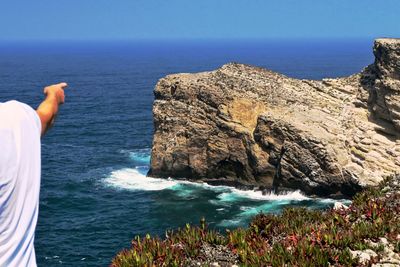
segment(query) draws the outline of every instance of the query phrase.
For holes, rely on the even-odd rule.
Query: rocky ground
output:
[[[268,189],[300,189],[310,195],[328,196],[343,195],[350,196],[367,185],[376,185],[386,176],[400,171],[400,39],[377,39],[374,45],[375,62],[360,73],[345,78],[327,79],[320,81],[293,79],[268,70],[240,64],[228,64],[215,71],[195,74],[182,74],[170,75],[160,80],[155,89],[155,100],[153,108],[155,130],[149,176],[183,178],[197,181],[238,186],[256,186]]]
[[[371,265],[373,267],[391,267],[400,266],[400,213],[399,215],[400,207],[400,177],[399,175],[387,182],[386,185],[382,186],[379,195],[376,199],[379,201],[383,201],[387,207],[386,211],[383,208],[382,212],[388,212],[391,210],[395,213],[393,224],[397,228],[396,232],[392,233],[392,240],[388,241],[388,240],[383,233],[381,237],[369,238],[364,239],[363,242],[367,248],[363,250],[350,250],[351,256],[359,260],[359,264],[367,266]],[[360,220],[365,220],[367,216],[360,216]],[[347,206],[342,209],[347,210]]]

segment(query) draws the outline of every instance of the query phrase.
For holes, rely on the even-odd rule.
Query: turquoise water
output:
[[[264,196],[258,192],[244,191],[222,186],[216,187],[176,180],[172,178],[158,179],[144,177],[149,167],[152,136],[152,116],[153,88],[159,78],[171,73],[211,70],[232,61],[256,65],[278,71],[293,77],[319,79],[325,77],[345,76],[359,71],[373,60],[370,40],[331,40],[315,41],[283,42],[273,41],[247,42],[243,41],[140,43],[106,43],[0,44],[0,101],[16,99],[36,107],[41,99],[42,86],[61,81],[69,82],[66,103],[62,108],[55,127],[42,141],[42,181],[39,218],[36,235],[35,244],[39,266],[107,266],[114,255],[124,247],[129,247],[130,241],[135,235],[148,233],[164,236],[165,230],[182,226],[187,222],[196,223],[204,216],[212,227],[220,229],[247,225],[251,217],[259,212],[279,213],[283,208],[291,205],[322,209],[332,206],[333,201],[329,199],[309,199],[297,191],[278,196],[273,194]]]

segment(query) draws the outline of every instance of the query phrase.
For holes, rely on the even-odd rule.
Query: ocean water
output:
[[[197,41],[94,43],[0,43],[0,102],[16,99],[36,107],[42,98],[42,86],[66,80],[70,85],[66,92],[66,103],[62,108],[55,126],[42,141],[42,183],[40,201],[40,211],[35,242],[38,266],[107,266],[118,251],[130,245],[130,241],[135,235],[148,233],[163,236],[166,230],[184,226],[185,222],[198,223],[203,215],[211,226],[220,229],[247,225],[251,217],[260,212],[278,213],[286,206],[305,206],[315,209],[324,209],[334,204],[332,199],[311,199],[296,191],[278,196],[273,194],[264,196],[258,192],[244,191],[222,186],[215,187],[176,180],[172,178],[158,179],[145,177],[149,166],[152,137],[152,113],[153,89],[158,79],[170,73],[193,72],[212,70],[228,62],[240,62],[268,68],[293,77],[317,79],[350,75],[359,71],[373,61],[372,50],[372,40],[246,41]]]

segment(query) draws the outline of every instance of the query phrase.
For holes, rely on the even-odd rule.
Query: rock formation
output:
[[[153,107],[154,121],[154,137],[149,176],[182,178],[218,184],[280,189],[300,189],[306,193],[322,196],[335,195],[351,195],[366,185],[374,185],[388,175],[400,171],[400,39],[377,39],[374,45],[375,62],[360,73],[344,78],[316,80],[297,80],[265,69],[234,63],[228,64],[215,71],[193,74],[181,74],[169,75],[158,82],[154,91],[155,99]]]

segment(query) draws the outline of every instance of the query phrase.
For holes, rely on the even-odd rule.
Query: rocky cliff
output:
[[[365,185],[377,184],[385,176],[400,171],[400,39],[377,39],[374,45],[375,62],[360,73],[345,78],[316,80],[297,80],[265,69],[239,64],[228,64],[215,71],[193,74],[183,74],[169,75],[158,82],[154,91],[155,99],[153,108],[154,120],[154,137],[149,176],[183,178],[218,184],[240,185],[279,189],[300,189],[306,193],[322,196],[339,194],[351,195]]]

